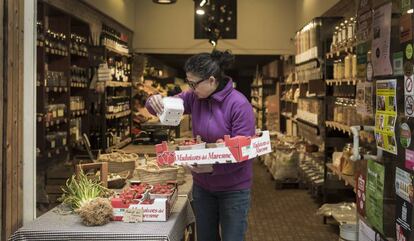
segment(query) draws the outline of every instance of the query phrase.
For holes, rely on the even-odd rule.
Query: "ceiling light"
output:
[[[203,7],[207,2],[207,0],[201,0],[200,5],[199,3],[200,7]]]
[[[206,12],[202,9],[197,9],[196,12],[197,15],[204,15],[205,13]]]
[[[172,4],[177,2],[177,0],[153,0],[154,3],[161,4]]]
[[[217,41],[212,39],[210,39],[209,42],[214,48],[217,44]]]

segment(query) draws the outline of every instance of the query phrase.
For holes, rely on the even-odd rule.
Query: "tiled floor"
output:
[[[266,167],[256,161],[254,165],[254,181],[252,191],[252,201],[249,216],[249,224],[246,236],[246,241],[338,241],[338,230],[337,226],[322,224],[322,217],[315,215],[319,205],[309,195],[306,190],[294,189],[286,189],[276,190],[268,172],[266,171]]]

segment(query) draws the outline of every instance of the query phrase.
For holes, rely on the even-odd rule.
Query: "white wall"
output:
[[[135,6],[137,2],[142,1],[148,1],[146,0],[82,0],[85,2],[93,6],[102,12],[116,20],[128,28],[134,31],[135,25]]]
[[[196,53],[204,51],[211,51],[212,47],[207,40],[194,40],[194,0],[178,0],[176,4],[168,5],[161,5],[155,4],[150,0],[83,0],[115,19],[135,32],[133,45],[136,52],[149,53]],[[295,31],[302,27],[313,18],[319,16],[340,1],[338,0],[238,0],[237,40],[219,40],[218,49],[230,49],[236,54],[294,54],[294,48],[292,40]]]
[[[296,11],[296,2],[292,0],[238,0],[238,19],[237,40],[219,40],[218,45],[218,49],[230,49],[236,54],[292,54],[294,50],[293,42],[290,40],[294,35],[296,28],[296,20],[294,16]],[[136,52],[151,53],[195,53],[205,51],[211,51],[212,47],[207,40],[194,40],[194,1],[190,0],[178,0],[176,4],[170,5],[156,5],[150,0],[140,0],[136,5],[136,24],[134,32],[134,47]]]
[[[296,17],[297,21],[296,24],[296,29],[300,29],[301,28],[307,23],[314,18],[320,16],[333,6],[341,0],[296,0]]]

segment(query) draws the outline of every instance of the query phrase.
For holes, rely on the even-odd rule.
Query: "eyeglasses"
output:
[[[210,78],[203,79],[195,82],[191,81],[190,81],[186,78],[185,77],[185,82],[191,87],[189,88],[196,89],[199,84],[204,81],[209,79]]]

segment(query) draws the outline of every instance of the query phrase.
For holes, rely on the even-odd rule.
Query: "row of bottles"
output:
[[[109,27],[104,25],[102,31],[100,38],[101,44],[110,48],[114,49],[119,52],[124,54],[128,54],[129,52],[128,46],[126,42],[122,40],[121,36],[123,35]]]
[[[131,65],[125,61],[120,60],[113,58],[109,58],[108,61],[108,68],[110,69],[110,73],[112,77],[112,81],[116,81],[127,82],[130,80],[129,77],[131,74]]]
[[[44,86],[49,87],[67,87],[67,79],[64,72],[56,71],[51,71],[47,70],[46,69],[45,74]]]
[[[107,105],[107,111],[106,109],[107,114],[116,113],[117,113],[130,110],[130,101],[128,97],[128,99],[122,98],[108,98]]]
[[[308,24],[301,30],[296,33],[295,42],[296,50],[296,54],[300,54],[304,52],[317,46],[318,44],[318,32],[320,28],[322,25],[322,21],[317,19],[312,21]]]
[[[81,56],[87,57],[88,55],[87,39],[84,37],[80,36],[76,34],[71,34],[70,51],[71,54]]]
[[[88,69],[79,67],[75,65],[73,65],[70,70],[71,72],[71,86],[74,87],[87,87],[88,81],[89,83],[89,73]]]
[[[78,111],[86,109],[85,102],[83,96],[71,96],[70,99],[70,110],[73,111]]]
[[[46,34],[44,44],[46,52],[47,53],[56,54],[54,55],[68,56],[69,51],[68,50],[67,42],[67,38],[66,34],[62,33],[55,32],[50,29],[46,31]]]
[[[332,37],[332,42],[330,48],[330,52],[335,52],[344,47],[346,47],[354,44],[356,40],[356,24],[357,22],[355,17],[350,17],[352,18],[347,19],[340,23],[335,27],[335,30]]]
[[[351,126],[356,125],[362,123],[357,112],[356,103],[355,99],[341,98],[337,98],[335,102],[334,108],[333,119],[334,121],[344,125]]]
[[[121,118],[116,121],[112,121],[110,125],[108,126],[107,131],[105,135],[107,146],[113,146],[118,144],[127,138],[130,134],[129,118]]]
[[[44,29],[43,24],[41,21],[37,21],[36,25],[37,33],[37,46],[43,47],[44,45],[44,37],[43,33]]]
[[[70,121],[70,127],[69,134],[71,142],[72,143],[78,143],[82,138],[82,118],[78,117],[79,118],[72,118]]]
[[[333,75],[334,79],[343,79],[356,78],[357,76],[357,58],[356,54],[348,54],[344,59],[344,60],[339,59],[334,61]]]

